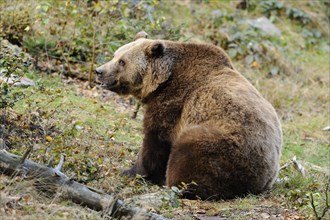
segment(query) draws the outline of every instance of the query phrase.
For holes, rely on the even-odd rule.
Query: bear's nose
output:
[[[103,73],[103,72],[100,68],[96,68],[95,71],[95,72],[97,76],[101,76]]]

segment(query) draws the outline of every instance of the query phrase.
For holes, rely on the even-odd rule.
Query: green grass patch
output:
[[[267,194],[217,202],[180,200],[173,206],[166,196],[166,204],[155,210],[169,218],[188,219],[203,217],[224,217],[230,219],[257,219],[281,217],[311,219],[326,206],[326,185],[329,181],[330,142],[329,137],[330,133],[321,129],[330,125],[329,110],[330,57],[327,48],[329,44],[326,32],[317,27],[317,19],[305,25],[306,11],[320,14],[320,20],[323,16],[323,1],[290,2],[291,6],[286,3],[282,6],[273,1],[249,1],[251,7],[246,10],[237,10],[235,1],[190,1],[171,2],[143,1],[131,10],[127,10],[132,3],[119,2],[117,9],[103,6],[115,6],[113,1],[96,3],[91,6],[81,2],[81,7],[77,8],[75,2],[65,5],[58,1],[33,2],[37,8],[32,14],[31,7],[21,1],[9,11],[11,5],[9,1],[0,4],[0,8],[4,10],[4,18],[0,23],[0,29],[8,27],[8,21],[13,21],[11,28],[7,28],[0,37],[9,36],[14,29],[18,41],[25,44],[27,51],[37,55],[41,60],[54,59],[48,65],[62,65],[65,72],[68,67],[86,72],[92,57],[91,50],[93,44],[92,27],[96,27],[96,62],[107,59],[116,48],[129,41],[134,34],[142,28],[160,38],[188,40],[192,39],[226,46],[227,52],[234,45],[239,54],[233,57],[234,66],[252,83],[275,108],[280,117],[283,130],[283,142],[281,166],[288,163],[295,156],[298,162],[305,167],[306,173],[304,178],[292,164],[280,171],[278,181],[272,191]],[[83,82],[67,83],[64,77],[54,67],[49,75],[31,69],[24,71],[25,75],[38,83],[35,87],[23,88],[10,87],[11,91],[22,93],[27,97],[15,103],[14,107],[1,109],[3,121],[11,121],[0,136],[5,142],[10,151],[21,155],[30,145],[34,148],[29,158],[40,163],[47,164],[50,158],[55,157],[54,165],[58,162],[60,153],[67,155],[63,169],[65,173],[78,181],[110,193],[116,193],[125,199],[138,195],[157,192],[172,194],[162,188],[146,182],[141,178],[130,179],[122,176],[120,170],[130,167],[135,160],[143,138],[142,124],[143,109],[139,111],[137,119],[133,120],[131,116],[134,106],[125,98],[120,98],[116,95],[107,93],[104,98],[101,90],[88,88]],[[22,206],[15,210],[23,216],[38,219],[58,219],[75,218],[98,219],[103,218],[93,212],[87,211],[69,202],[55,200],[51,201],[45,199],[43,203],[36,201],[42,197],[36,193],[30,198],[21,197]],[[266,36],[248,26],[242,24],[247,18],[254,19],[268,14],[276,26],[282,31],[282,37],[272,37]],[[4,181],[0,181],[0,188],[6,197],[28,194],[27,187],[19,184],[13,186]],[[264,43],[270,43],[274,50],[270,55],[268,50],[255,51],[247,46],[251,42],[256,46],[262,47]],[[281,71],[271,76],[269,73],[275,65],[283,68],[283,63],[290,67],[290,72]],[[256,63],[246,63],[248,55],[263,56],[260,60],[253,58]],[[290,13],[298,13],[295,19],[286,14],[283,7],[291,9]],[[20,8],[31,12],[24,20]],[[14,70],[22,64],[9,60]],[[132,12],[137,13],[133,19],[133,26],[128,22]],[[5,213],[0,207],[0,216],[18,217]],[[242,35],[235,40],[231,39],[238,31]],[[311,194],[314,199],[315,211],[311,203]],[[115,19],[110,21],[108,14],[112,14]],[[296,11],[291,8],[299,8],[305,12]],[[322,31],[320,37],[315,29]],[[1,207],[8,206],[0,201]],[[48,31],[45,35],[39,31]],[[153,9],[147,13],[146,8]],[[160,16],[153,20],[155,14]]]

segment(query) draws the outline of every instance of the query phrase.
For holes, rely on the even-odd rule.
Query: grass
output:
[[[11,132],[6,138],[12,151],[21,154],[28,147],[33,145],[34,149],[29,159],[45,164],[53,155],[57,163],[60,153],[65,153],[67,157],[63,171],[77,180],[93,187],[101,189],[109,193],[115,193],[126,199],[145,194],[161,193],[161,205],[151,208],[169,218],[178,219],[191,219],[208,216],[219,216],[231,219],[260,219],[267,215],[271,218],[279,217],[290,219],[306,218],[312,220],[315,216],[310,201],[310,193],[314,194],[316,209],[320,213],[325,204],[325,186],[329,179],[329,131],[321,130],[330,124],[329,107],[329,53],[322,50],[322,43],[306,47],[306,39],[300,34],[302,27],[286,18],[277,18],[276,25],[282,30],[282,38],[274,40],[280,47],[285,48],[284,60],[289,60],[295,70],[293,74],[288,75],[280,74],[273,77],[268,76],[269,66],[265,65],[260,69],[248,67],[238,60],[234,60],[234,65],[275,107],[281,119],[283,132],[283,144],[281,166],[288,162],[295,156],[308,172],[305,179],[291,166],[280,171],[279,180],[271,193],[219,202],[179,200],[173,199],[173,192],[145,182],[142,178],[129,179],[120,175],[120,170],[130,167],[135,159],[143,138],[142,126],[143,110],[139,111],[137,119],[130,118],[135,106],[129,97],[121,98],[110,92],[89,88],[85,83],[77,81],[72,82],[56,73],[49,75],[36,71],[28,73],[28,77],[40,82],[42,87],[22,89],[26,94],[32,93],[32,95],[16,104],[13,110],[0,112],[13,119],[13,124],[9,126]],[[100,214],[57,197],[48,198],[34,190],[31,183],[16,177],[13,181],[0,174],[0,217],[6,219],[16,218],[29,219],[74,219],[78,218],[95,219],[104,219]],[[208,29],[197,29],[188,6],[182,2],[174,9],[168,6],[164,13],[173,18],[176,25],[182,20],[186,22],[181,39],[191,38],[206,41],[204,34]],[[229,11],[236,11],[231,0],[200,5],[194,2],[192,6],[198,13],[201,8],[207,13],[221,6]],[[253,17],[260,16],[259,12],[252,12]],[[29,130],[32,126],[36,127],[34,131]],[[324,43],[327,39],[323,38]]]

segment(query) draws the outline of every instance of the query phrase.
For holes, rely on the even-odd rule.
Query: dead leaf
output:
[[[261,67],[261,65],[255,61],[253,61],[253,63],[251,65],[252,68],[260,69]]]
[[[270,216],[268,213],[261,213],[260,215],[263,219],[267,219],[271,217]]]

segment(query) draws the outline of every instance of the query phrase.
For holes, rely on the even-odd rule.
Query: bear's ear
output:
[[[163,55],[165,50],[165,46],[163,42],[161,41],[153,41],[151,45],[147,46],[145,50],[145,54],[149,57],[153,57],[155,58],[159,57]]]
[[[148,34],[144,31],[141,31],[137,33],[134,38],[133,41],[135,41],[139,39],[143,38],[147,39],[148,38]]]

